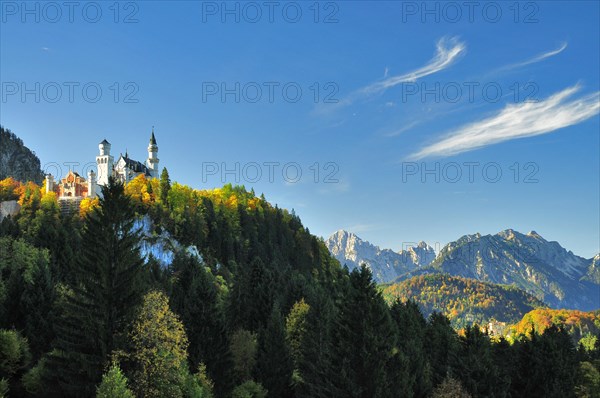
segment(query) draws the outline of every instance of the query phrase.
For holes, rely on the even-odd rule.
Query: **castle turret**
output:
[[[154,133],[154,128],[153,126],[148,149],[148,158],[146,162],[146,165],[149,170],[151,178],[159,178],[159,165],[158,152],[158,148]]]
[[[99,148],[100,154],[96,157],[98,173],[97,178],[97,185],[102,186],[108,185],[108,179],[112,176],[113,170],[114,157],[110,155],[111,144],[105,139],[99,144]]]
[[[96,175],[92,169],[88,173],[88,197],[91,198],[95,198],[96,196],[97,187],[96,180]]]
[[[47,174],[45,178],[46,186],[46,193],[53,192],[54,190],[54,179],[52,175],[51,174]]]

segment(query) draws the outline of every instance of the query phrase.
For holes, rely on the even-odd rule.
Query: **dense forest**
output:
[[[388,303],[366,267],[349,272],[331,257],[322,240],[312,236],[295,214],[276,207],[242,187],[227,186],[212,190],[196,190],[170,181],[166,168],[159,179],[137,178],[126,186],[114,181],[102,189],[102,199],[84,200],[77,211],[63,212],[55,195],[32,182],[22,183],[9,179],[0,182],[0,200],[19,200],[20,214],[2,219],[0,230],[0,396],[25,397],[318,397],[598,397],[600,393],[600,340],[594,335],[578,346],[564,326],[548,325],[544,330],[524,329],[510,341],[488,335],[485,329],[472,324],[457,332],[447,317],[435,311],[425,317],[415,301],[398,299]],[[168,265],[141,249],[147,239],[167,235],[180,244]],[[140,219],[151,219],[151,236],[139,229]]]

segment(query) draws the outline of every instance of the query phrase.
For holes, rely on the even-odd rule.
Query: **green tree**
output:
[[[499,377],[499,373],[493,357],[491,343],[488,335],[483,333],[477,325],[473,327],[469,326],[464,330],[464,335],[459,337],[459,348],[454,369],[454,373],[461,381],[466,390],[474,397],[503,397],[507,396],[508,390],[508,386],[502,383]]]
[[[233,390],[231,398],[267,398],[267,392],[262,386],[262,385],[253,381],[249,380],[240,385]]]
[[[421,312],[417,304],[413,301],[402,302],[397,299],[392,305],[390,309],[390,313],[397,329],[397,343],[400,350],[408,359],[408,372],[411,376],[407,386],[412,392],[415,397],[424,397],[429,395],[432,387],[431,382],[431,368],[424,348],[427,343],[425,339],[426,321]]]
[[[255,332],[266,325],[274,302],[274,292],[276,289],[272,271],[258,256],[252,260],[248,266],[240,266],[235,275],[232,288],[229,295],[228,312],[230,328],[236,329],[240,328]]]
[[[318,291],[310,300],[310,308],[306,320],[306,332],[301,341],[300,359],[296,383],[296,393],[298,397],[309,398],[322,398],[342,395],[335,383],[337,375],[337,368],[334,356],[334,330],[337,310],[330,296],[324,292]]]
[[[432,384],[437,385],[441,383],[452,369],[453,364],[458,352],[458,336],[452,327],[448,318],[438,312],[433,312],[430,316],[426,327],[425,336],[425,348],[432,372]]]
[[[574,397],[578,366],[577,359],[577,353],[573,342],[567,331],[552,325],[540,336],[533,330],[529,338],[524,336],[513,344],[516,356],[514,370],[511,376],[511,395],[516,396],[539,397]]]
[[[20,335],[17,331],[11,330],[0,330],[0,377],[9,380],[24,369],[29,363],[31,359],[27,340]]]
[[[54,300],[54,288],[50,273],[48,252],[34,247],[22,240],[5,237],[0,239],[0,327],[7,328],[13,328],[24,332],[24,336],[28,339],[34,358],[38,358],[43,352],[47,351],[54,334],[51,326],[53,322],[52,307]]]
[[[301,382],[301,378],[299,370],[302,358],[302,347],[303,341],[307,332],[308,324],[307,320],[310,309],[310,307],[303,298],[294,304],[286,319],[286,337],[294,367],[294,371],[292,379],[294,386]]]
[[[130,334],[131,350],[128,356],[133,369],[131,378],[133,387],[137,395],[145,398],[184,397],[184,385],[188,374],[187,367],[187,353],[188,341],[183,325],[177,316],[170,310],[168,298],[164,293],[157,291],[151,291],[144,296],[142,305],[133,323]]]
[[[286,339],[284,320],[278,305],[275,305],[271,313],[271,316],[267,325],[259,334],[258,343],[258,350],[256,372],[256,379],[267,389],[269,398],[281,398],[290,397],[292,393],[291,387],[292,381],[293,365]]]
[[[135,214],[130,198],[125,195],[123,185],[111,178],[108,185],[102,188],[102,195],[99,206],[94,208],[86,217],[84,224],[81,254],[78,266],[74,269],[73,282],[64,300],[63,316],[57,327],[56,353],[52,358],[52,366],[56,371],[56,376],[63,387],[65,394],[76,396],[91,396],[95,394],[95,387],[100,381],[103,370],[112,352],[124,348],[126,341],[126,327],[131,319],[132,311],[140,300],[141,294],[140,277],[143,263],[139,251],[139,232],[134,229]]]
[[[243,329],[240,329],[233,333],[230,343],[234,366],[235,375],[238,381],[243,382],[250,380],[256,363],[257,343],[257,334]]]
[[[118,364],[117,363],[113,363],[105,375],[103,375],[101,383],[97,389],[96,398],[134,398],[134,393],[127,387],[127,379],[123,374]]]
[[[171,182],[167,168],[163,168],[160,178],[160,200],[164,207],[169,208],[169,192],[171,189]]]
[[[173,285],[171,301],[174,309],[181,317],[190,341],[189,354],[190,365],[192,369],[197,369],[201,363],[205,363],[209,377],[214,381],[216,396],[223,396],[229,393],[233,387],[232,369],[233,365],[224,317],[219,306],[219,300],[217,288],[214,278],[197,259],[184,253],[178,253],[172,265],[175,281]]]
[[[448,376],[435,388],[431,397],[434,398],[471,398],[471,395],[467,392],[465,390],[459,381],[453,378]]]
[[[394,331],[387,305],[373,280],[370,270],[364,265],[359,269],[353,270],[349,276],[348,291],[341,304],[335,331],[335,362],[338,366],[337,387],[341,390],[343,395],[350,397],[373,398],[386,396],[389,392],[387,365],[392,356],[394,347]]]
[[[576,389],[576,395],[580,398],[600,398],[600,372],[589,362],[581,362],[580,365]]]

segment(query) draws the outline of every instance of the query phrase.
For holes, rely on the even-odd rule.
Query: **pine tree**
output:
[[[292,380],[293,364],[286,338],[284,320],[278,305],[275,305],[273,309],[267,326],[260,331],[258,341],[258,351],[256,369],[256,379],[267,389],[269,398],[284,398],[293,396],[291,388]]]
[[[171,189],[171,182],[167,168],[163,168],[160,178],[160,200],[164,207],[168,208],[169,204],[168,198],[169,192]]]
[[[266,325],[273,305],[274,287],[273,275],[271,269],[265,265],[263,261],[257,257],[247,266],[240,266],[237,273],[235,274],[233,286],[229,295],[228,314],[230,329],[243,329],[256,332]]]
[[[386,396],[389,391],[388,378],[386,369],[388,362],[392,357],[394,340],[394,331],[387,306],[376,285],[372,280],[372,275],[369,269],[364,265],[359,269],[355,269],[350,273],[348,291],[342,302],[335,331],[335,363],[339,366],[338,370],[337,385],[344,396],[366,398],[374,398]]]
[[[123,374],[118,364],[114,363],[103,377],[102,381],[97,390],[96,398],[134,398],[133,392],[127,387],[127,379]]]
[[[233,364],[229,347],[229,341],[224,318],[218,303],[218,293],[213,278],[199,261],[188,255],[181,253],[176,256],[172,266],[176,280],[173,286],[172,298],[173,308],[181,317],[190,341],[189,351],[190,369],[197,369],[202,362],[206,365],[209,377],[215,384],[215,391],[218,397],[223,396],[230,392],[233,387],[232,369]]]
[[[464,330],[464,335],[459,337],[459,349],[456,361],[453,365],[454,373],[461,381],[465,389],[474,397],[505,397],[508,392],[499,377],[499,372],[492,355],[492,349],[490,340],[488,335],[483,333],[477,325],[473,327],[469,326]]]
[[[140,272],[143,263],[139,251],[139,234],[134,229],[134,209],[129,197],[125,195],[123,185],[111,178],[108,185],[102,188],[102,197],[98,206],[86,216],[78,266],[74,268],[73,282],[66,297],[63,310],[64,314],[57,327],[56,353],[51,357],[52,367],[66,395],[82,397],[92,396],[95,392],[95,386],[100,380],[104,367],[112,351],[125,347],[125,330],[134,308],[140,299]]]
[[[296,396],[303,398],[320,398],[340,396],[340,392],[334,383],[334,379],[337,374],[333,353],[334,325],[337,312],[331,299],[325,292],[317,292],[310,302],[310,308],[306,320],[306,332],[301,341],[299,363],[299,379],[296,383]]]
[[[408,372],[411,376],[407,386],[412,392],[414,397],[425,397],[429,395],[432,387],[431,382],[431,368],[427,358],[424,346],[427,342],[425,340],[425,335],[426,321],[416,303],[412,301],[403,302],[396,300],[392,305],[390,311],[391,316],[397,328],[397,342],[399,349],[408,359]]]
[[[458,336],[452,327],[448,318],[438,312],[433,312],[430,316],[426,327],[425,338],[426,343],[425,345],[427,356],[431,365],[432,375],[432,385],[437,385],[443,381],[451,370],[458,351]]]

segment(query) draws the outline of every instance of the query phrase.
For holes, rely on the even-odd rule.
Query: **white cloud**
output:
[[[384,134],[384,136],[389,137],[394,137],[399,135],[411,129],[420,124],[420,122],[418,121],[413,121],[411,122],[406,124],[402,127],[398,129],[388,133]]]
[[[566,101],[581,88],[575,85],[557,93],[543,101],[508,105],[496,115],[476,122],[465,125],[447,134],[438,142],[424,148],[409,157],[414,160],[435,156],[442,157],[454,155],[505,141],[549,133],[558,129],[577,124],[598,114],[600,110],[600,91],[572,100]]]
[[[383,93],[388,89],[405,82],[413,82],[423,77],[433,74],[449,67],[466,51],[466,45],[455,37],[453,38],[442,38],[437,42],[435,55],[425,66],[404,74],[395,76],[389,76],[389,69],[386,67],[383,80],[376,82],[352,92],[348,97],[342,99],[333,105],[329,105],[319,112],[336,110],[342,107],[347,106],[360,99]]]
[[[561,46],[556,49],[537,55],[532,58],[522,62],[513,64],[503,67],[498,70],[499,71],[509,70],[518,68],[535,63],[539,62],[543,60],[556,55],[564,51],[567,47],[567,42],[564,42]]]
[[[358,92],[365,95],[371,95],[380,93],[399,84],[407,82],[413,82],[420,78],[433,74],[449,67],[466,51],[466,46],[456,38],[442,38],[437,43],[435,56],[431,59],[429,63],[422,67],[413,71],[400,75],[388,77],[382,81],[374,83],[359,90]]]

